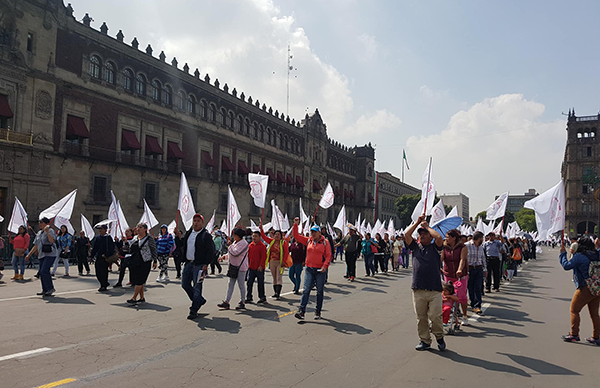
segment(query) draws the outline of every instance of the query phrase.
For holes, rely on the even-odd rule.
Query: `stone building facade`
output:
[[[376,210],[376,217],[383,221],[393,220],[395,228],[405,227],[408,225],[401,225],[401,222],[397,214],[396,201],[399,196],[406,195],[413,195],[420,194],[421,190],[419,189],[404,183],[397,177],[388,172],[377,172],[377,187]]]
[[[120,201],[130,225],[136,223],[142,212],[142,199],[146,200],[161,222],[168,223],[175,218],[181,171],[186,173],[197,210],[208,216],[216,209],[218,222],[225,218],[228,184],[232,187],[243,217],[240,224],[248,225],[251,217],[257,222],[262,212],[252,204],[247,181],[248,172],[261,172],[270,176],[268,200],[275,199],[280,208],[291,217],[297,215],[300,197],[306,212],[313,212],[327,183],[331,183],[336,193],[335,206],[318,212],[318,219],[332,218],[345,203],[350,220],[359,215],[374,217],[374,150],[371,145],[347,147],[331,139],[318,110],[297,121],[243,92],[184,64],[180,66],[176,58],[168,62],[163,51],[156,57],[151,46],[141,49],[135,37],[127,44],[122,30],[112,37],[105,22],[98,30],[92,27],[89,15],[79,22],[73,17],[73,9],[58,0],[0,0],[0,11],[4,16],[0,22],[0,214],[9,219],[15,196],[20,199],[32,219],[42,210],[75,188],[79,190],[73,217],[75,228],[79,227],[78,214],[83,213],[93,222],[107,217],[111,189]],[[6,232],[6,222],[0,227]]]
[[[595,233],[596,226],[600,224],[600,145],[597,139],[600,122],[600,115],[586,116],[576,116],[575,110],[569,112],[567,124],[567,140],[564,158],[562,166],[562,177],[565,183],[566,211],[566,222],[565,229],[570,237],[580,236],[586,233]]]

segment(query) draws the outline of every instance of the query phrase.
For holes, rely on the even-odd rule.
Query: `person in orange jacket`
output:
[[[315,319],[321,319],[321,314],[324,296],[324,287],[326,280],[327,270],[331,261],[332,254],[329,242],[321,233],[320,227],[317,225],[311,226],[311,237],[309,238],[303,236],[298,232],[299,218],[294,218],[293,235],[295,240],[307,247],[306,256],[305,278],[304,289],[299,310],[294,316],[299,319],[304,319],[305,315],[306,307],[308,303],[312,287],[316,282],[317,294],[317,303],[315,313]]]

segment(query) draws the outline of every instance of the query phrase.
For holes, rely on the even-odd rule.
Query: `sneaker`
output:
[[[40,274],[38,273],[37,272],[34,276],[34,277],[39,279],[40,278]]]
[[[42,296],[46,293],[42,291],[43,292],[39,292],[35,295],[40,296]]]
[[[64,275],[63,278],[70,278],[70,276],[68,273]]]
[[[117,283],[112,287],[115,288],[120,288],[122,287],[122,283]]]
[[[87,270],[86,276],[90,276],[90,272],[88,271]]]
[[[104,292],[108,291],[107,288],[108,287],[100,287],[98,290],[98,292]]]
[[[163,282],[169,282],[170,280],[171,279],[167,276],[166,276],[163,278]]]
[[[263,304],[267,303],[267,299],[266,298],[262,298],[258,300],[257,304]]]
[[[84,276],[83,273],[78,273],[78,276]]]
[[[145,298],[142,298],[138,300],[138,302],[137,300],[138,304],[147,302],[145,300]]]
[[[496,293],[499,293],[501,291],[498,289],[494,289],[495,294]]]
[[[305,313],[304,312],[299,310],[295,315],[296,318],[302,320],[304,320],[305,316]]]
[[[188,320],[193,320],[197,318],[198,316],[199,315],[195,312],[190,312],[188,316],[187,317]]]
[[[180,280],[181,278],[181,277],[179,274],[176,278],[176,280]]]
[[[588,338],[586,338],[586,342],[590,343],[591,344],[598,346],[600,346],[600,339],[596,339],[592,337]]]
[[[130,299],[126,301],[128,304],[132,305],[136,305],[138,302],[139,301],[132,299]]]
[[[294,291],[294,295],[301,295],[302,293],[301,292],[297,290],[298,291]]]
[[[322,318],[321,313],[315,313],[315,315],[314,319],[317,320],[321,320]]]
[[[355,281],[355,277],[353,276],[351,276],[350,279],[351,282],[354,282]]]
[[[53,289],[50,290],[44,293],[44,296],[52,296],[55,291],[54,287]]]
[[[446,344],[443,338],[439,339],[437,341],[439,351],[445,351],[446,349]]]
[[[132,285],[131,282],[126,283],[127,286],[131,286]]]
[[[431,345],[426,343],[422,341],[414,348],[418,351],[422,351],[427,350],[431,347]]]
[[[254,303],[253,302],[253,299],[251,298],[246,298],[245,301],[245,303],[250,304]]]
[[[228,310],[230,309],[230,304],[228,302],[224,301],[223,302],[217,305],[217,307],[221,309]]]
[[[580,341],[580,337],[579,336],[575,336],[568,334],[570,335],[564,335],[561,337],[563,341],[568,342],[578,342]]]
[[[160,283],[161,282],[163,281],[161,277],[159,277],[161,276],[157,277],[156,282]]]
[[[469,321],[468,317],[463,317],[461,320],[461,325],[463,326],[467,326],[469,325]]]
[[[245,310],[246,308],[244,303],[241,302],[237,305],[239,306],[236,306],[235,310]]]
[[[475,308],[471,311],[473,311],[473,313],[480,315],[482,314],[482,310],[479,308]]]

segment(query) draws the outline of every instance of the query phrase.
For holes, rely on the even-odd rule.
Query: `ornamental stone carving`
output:
[[[36,102],[35,111],[36,117],[47,120],[51,118],[52,113],[52,109],[53,103],[52,98],[49,92],[45,90],[39,90],[36,94]]]

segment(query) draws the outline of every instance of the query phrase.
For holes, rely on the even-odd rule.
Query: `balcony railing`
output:
[[[600,115],[595,115],[593,116],[584,116],[576,117],[576,121],[579,122],[593,121],[597,121],[600,119]]]
[[[28,145],[32,145],[33,137],[32,133],[26,134],[28,133],[21,133],[13,131],[9,129],[0,128],[0,141]]]

